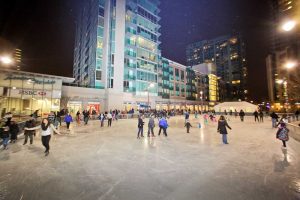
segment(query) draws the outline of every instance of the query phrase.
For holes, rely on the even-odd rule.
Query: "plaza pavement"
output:
[[[233,117],[228,123],[233,129],[228,136],[229,145],[222,144],[220,134],[216,132],[216,123],[212,123],[200,129],[197,126],[198,121],[191,115],[193,127],[188,135],[185,130],[183,117],[175,117],[169,120],[168,137],[158,136],[157,122],[155,129],[156,137],[152,138],[145,137],[140,140],[136,139],[137,127],[137,119],[127,120],[121,120],[113,123],[111,128],[106,127],[100,128],[100,121],[92,121],[86,126],[72,126],[71,134],[57,135],[53,136],[50,144],[51,148],[49,157],[44,156],[44,149],[41,144],[39,135],[35,138],[34,144],[23,146],[21,140],[16,144],[10,145],[8,150],[0,150],[0,200],[123,200],[251,200],[289,200],[300,199],[300,144],[292,139],[287,144],[287,151],[281,148],[281,142],[275,139],[276,129],[272,129],[270,119],[265,119],[265,123],[255,123],[252,117],[247,117],[244,123]],[[62,128],[62,133],[67,132]]]

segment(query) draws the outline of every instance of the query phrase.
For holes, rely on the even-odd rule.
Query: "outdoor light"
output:
[[[152,82],[149,86],[149,88],[153,88],[155,86]]]
[[[276,82],[276,83],[281,84],[285,81],[281,79],[277,79]]]
[[[290,61],[286,63],[285,66],[288,70],[289,69],[293,68],[297,66],[297,63],[293,61]]]
[[[287,32],[288,32],[295,28],[296,24],[296,21],[292,20],[290,20],[286,22],[282,25],[282,29]]]
[[[3,64],[8,65],[12,63],[13,62],[11,58],[8,56],[2,56],[1,58],[0,56],[0,60]]]

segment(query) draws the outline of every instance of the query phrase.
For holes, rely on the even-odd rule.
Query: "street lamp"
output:
[[[283,30],[287,32],[288,32],[294,29],[296,25],[296,21],[292,20],[290,20],[285,22],[284,22],[281,27],[282,29]]]
[[[9,65],[13,63],[13,61],[11,57],[7,56],[2,56],[1,55],[0,60],[4,65]]]
[[[285,66],[287,69],[291,69],[297,66],[297,63],[293,61],[288,61],[285,65]]]
[[[149,92],[150,88],[153,88],[155,86],[152,82],[148,87],[147,89],[148,97],[147,110],[149,110],[150,102],[150,98],[149,100],[150,97],[149,96],[150,90]]]

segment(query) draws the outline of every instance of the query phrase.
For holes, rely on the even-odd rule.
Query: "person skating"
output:
[[[90,117],[90,113],[86,108],[83,112],[84,122],[85,125],[87,125]]]
[[[167,121],[163,116],[159,121],[159,129],[160,127],[158,135],[160,135],[161,131],[162,130],[163,130],[163,134],[167,137],[167,131],[168,125]]]
[[[80,111],[77,111],[76,116],[76,121],[79,126],[80,124],[80,119],[81,115],[80,117]]]
[[[299,119],[300,111],[298,109],[295,113],[296,120],[298,121]]]
[[[217,130],[221,135],[222,133],[222,140],[224,144],[229,144],[227,140],[227,135],[228,133],[226,127],[228,127],[231,131],[231,127],[228,125],[227,121],[226,121],[224,116],[220,116],[220,118],[218,122],[218,126]]]
[[[53,124],[55,123],[56,116],[54,112],[52,110],[48,115],[48,121]]]
[[[255,122],[258,121],[259,123],[259,119],[258,116],[259,114],[256,110],[253,114],[255,118]]]
[[[49,154],[50,147],[49,144],[51,137],[51,136],[53,133],[53,131],[57,133],[58,134],[60,134],[60,132],[56,129],[52,123],[51,124],[47,118],[46,118],[42,120],[42,124],[39,126],[32,128],[25,128],[25,130],[34,130],[41,129],[41,136],[42,143],[45,148],[45,156],[48,156]]]
[[[15,143],[17,141],[17,137],[19,132],[19,128],[17,123],[15,121],[11,121],[9,128],[11,136],[10,141],[10,143]]]
[[[24,131],[25,139],[23,145],[26,145],[29,137],[30,141],[30,144],[33,144],[33,136],[35,136],[35,130],[26,130],[26,128],[33,128],[35,127],[35,123],[34,119],[35,118],[31,119],[25,122]]]
[[[99,118],[100,122],[100,126],[103,127],[104,125],[105,115],[102,113],[101,113],[98,118]]]
[[[109,112],[106,117],[108,120],[108,127],[111,127],[112,123],[112,114]]]
[[[277,126],[276,125],[279,117],[278,116],[275,112],[272,112],[270,116],[272,121],[272,128],[276,128]]]
[[[1,135],[2,140],[3,138],[3,144],[4,150],[7,150],[8,148],[8,144],[10,136],[10,133],[9,126],[5,126],[1,129],[3,129]]]
[[[138,128],[137,139],[141,138],[140,137],[140,136],[143,137],[144,137],[143,134],[143,129],[144,123],[142,115],[140,115],[138,119]]]
[[[186,130],[187,128],[187,133],[189,133],[190,127],[192,127],[191,123],[190,123],[188,119],[185,124]]]
[[[239,115],[242,122],[244,121],[244,118],[245,114],[243,110],[240,110]]]
[[[261,111],[259,112],[260,122],[261,122],[265,121],[263,120],[264,116],[264,113]]]
[[[282,141],[283,145],[283,148],[286,148],[286,143],[289,139],[289,134],[288,136],[289,129],[286,128],[286,124],[283,119],[279,124],[278,126],[278,130],[276,134],[276,138]]]
[[[154,129],[155,125],[154,116],[153,115],[149,118],[148,127],[148,137],[150,137],[150,131],[153,138],[154,137],[155,137],[154,133]]]
[[[70,124],[72,121],[73,123],[73,119],[71,115],[69,114],[71,113],[67,113],[67,114],[64,119],[64,121],[65,121],[67,126],[67,130],[69,130]]]

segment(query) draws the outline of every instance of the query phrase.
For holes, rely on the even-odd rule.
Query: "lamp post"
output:
[[[201,113],[203,113],[203,91],[200,91],[200,92],[201,97],[200,95],[201,102]]]
[[[150,90],[149,92],[150,88],[153,88],[154,86],[154,84],[152,83],[148,86],[147,90],[148,98],[147,106],[147,110],[149,110],[150,102],[150,94],[149,96]]]

